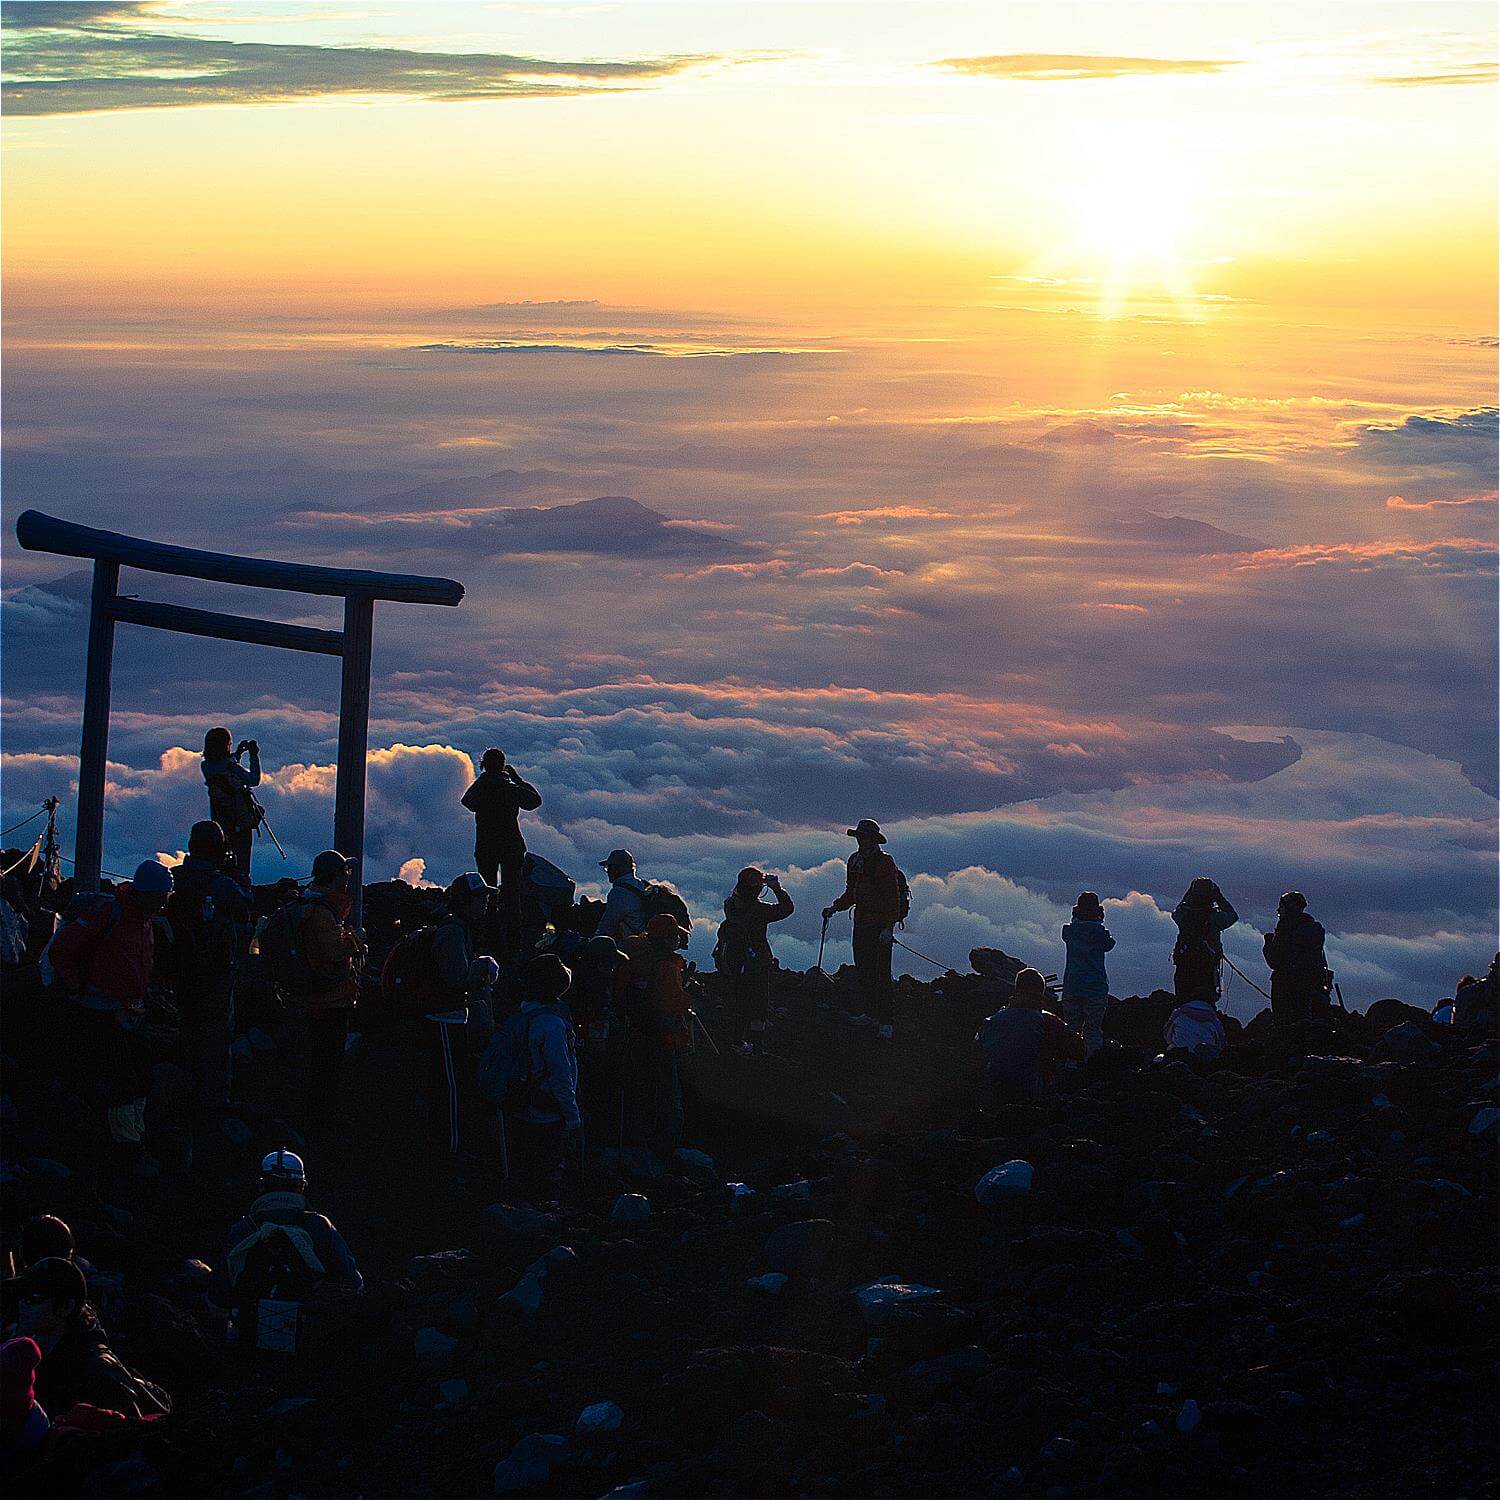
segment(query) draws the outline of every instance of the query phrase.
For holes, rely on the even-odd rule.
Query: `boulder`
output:
[[[869,1282],[854,1289],[853,1293],[867,1327],[878,1331],[900,1314],[935,1307],[941,1295],[939,1289],[919,1284],[890,1280]]]
[[[974,1194],[977,1202],[983,1206],[993,1206],[1005,1201],[1023,1196],[1030,1192],[1034,1176],[1034,1169],[1030,1163],[1018,1158],[992,1168],[975,1185]]]
[[[815,1273],[827,1265],[832,1255],[835,1235],[833,1222],[827,1220],[815,1219],[794,1222],[782,1225],[768,1236],[765,1245],[765,1259],[773,1271],[791,1274]]]
[[[1385,1032],[1370,1054],[1372,1061],[1390,1061],[1405,1064],[1414,1064],[1430,1061],[1440,1055],[1442,1049],[1428,1034],[1426,1028],[1414,1022],[1403,1022]]]
[[[493,1476],[494,1492],[498,1495],[534,1492],[547,1484],[554,1469],[567,1453],[567,1440],[560,1435],[534,1433],[520,1440],[506,1459],[497,1464]]]
[[[414,1339],[414,1353],[417,1360],[424,1363],[444,1363],[451,1359],[458,1347],[458,1340],[433,1327],[425,1327],[417,1332]]]
[[[750,1279],[746,1282],[747,1287],[753,1290],[774,1295],[778,1294],[784,1289],[788,1282],[788,1276],[779,1272],[770,1272]]]
[[[575,1430],[580,1437],[592,1437],[615,1432],[623,1424],[624,1414],[622,1408],[611,1400],[590,1405],[581,1412],[575,1425]]]
[[[639,1194],[625,1193],[617,1198],[611,1210],[610,1219],[616,1222],[632,1222],[644,1220],[650,1217],[651,1207],[649,1199]]]

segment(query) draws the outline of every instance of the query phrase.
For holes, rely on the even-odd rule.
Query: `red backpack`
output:
[[[393,1019],[421,1018],[430,1012],[436,1003],[436,994],[433,982],[434,967],[432,945],[438,927],[434,924],[422,928],[400,939],[387,957],[381,973],[380,988],[384,1012]]]

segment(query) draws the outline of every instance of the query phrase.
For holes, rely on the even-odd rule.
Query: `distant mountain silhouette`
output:
[[[471,517],[468,524],[477,546],[513,552],[577,552],[624,557],[734,555],[747,551],[743,544],[690,520],[674,520],[627,496],[606,496],[548,507],[499,507]]]
[[[1206,522],[1182,516],[1165,517],[1142,511],[1114,514],[1106,518],[1101,529],[1127,541],[1151,545],[1169,551],[1203,555],[1262,551],[1267,544],[1245,536],[1227,532]]]

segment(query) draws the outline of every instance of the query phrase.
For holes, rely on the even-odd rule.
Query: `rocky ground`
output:
[[[17,986],[7,1000],[4,1229],[41,1210],[72,1221],[119,1352],[177,1395],[177,1413],[93,1480],[89,1493],[292,1495],[1390,1495],[1486,1495],[1495,1469],[1496,1050],[1397,1005],[1280,1042],[1254,1023],[1226,1063],[1205,1071],[1122,1049],[1036,1107],[986,1108],[973,1077],[973,1032],[994,994],[977,975],[901,985],[899,1041],[886,1049],[848,1016],[853,987],[815,974],[780,976],[769,1057],[746,1059],[699,1048],[691,1061],[690,1156],[664,1166],[617,1153],[602,1126],[559,1220],[510,1204],[487,1151],[452,1166],[425,1148],[417,1052],[397,1038],[372,1039],[349,1056],[343,1140],[310,1156],[311,1200],[340,1224],[370,1287],[298,1366],[254,1365],[218,1346],[198,1281],[254,1190],[254,1160],[286,1135],[273,1120],[282,1055],[273,1019],[253,1028],[241,1070],[245,1107],[197,1147],[193,1169],[125,1188],[99,1175],[88,1116],[47,1063],[45,1004]],[[974,1188],[995,1166],[1029,1163],[1030,1185],[980,1204]]]

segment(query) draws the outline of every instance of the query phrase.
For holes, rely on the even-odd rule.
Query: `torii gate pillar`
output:
[[[354,896],[356,921],[362,900],[366,770],[375,599],[455,606],[463,600],[463,586],[449,579],[305,565],[184,548],[87,527],[28,510],[17,519],[16,532],[22,547],[94,561],[79,773],[79,798],[74,870],[81,890],[97,889],[102,867],[104,806],[114,633],[117,621],[198,635],[338,656],[342,663],[333,846],[356,864]],[[123,597],[118,590],[120,566],[242,585],[343,597],[344,621],[342,633]]]

